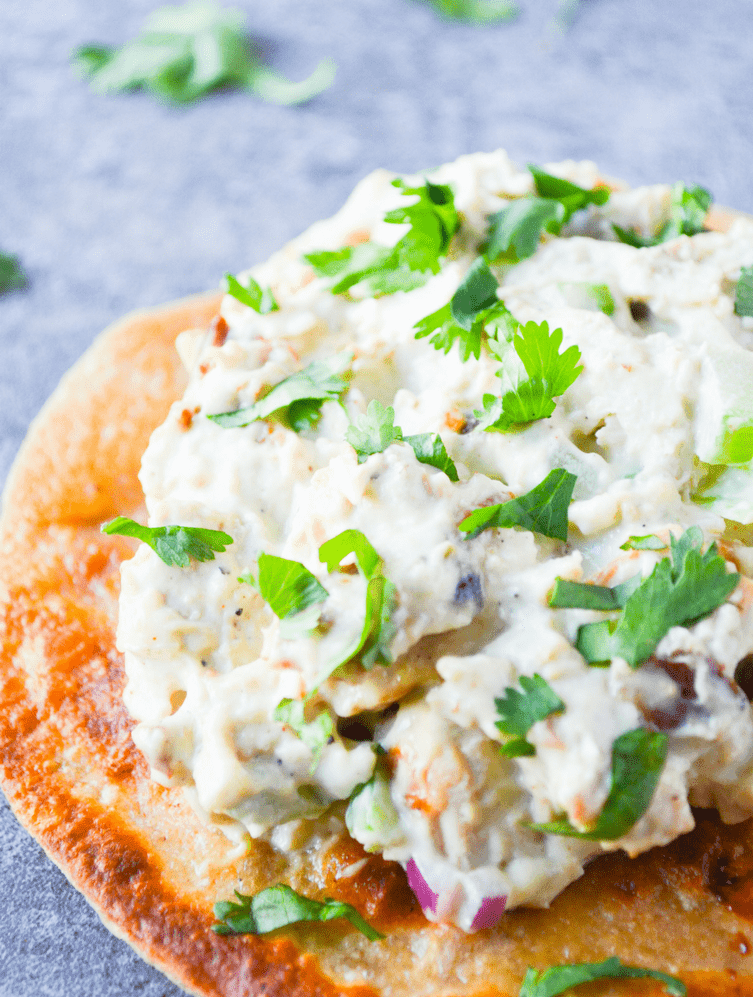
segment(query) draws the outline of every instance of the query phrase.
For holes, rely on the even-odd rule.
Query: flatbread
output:
[[[183,392],[182,372],[172,345],[178,331],[210,323],[221,297],[212,293],[130,316],[105,332],[64,379],[31,428],[8,480],[0,529],[0,782],[17,816],[116,934],[190,993],[215,997],[267,994],[367,997],[371,995],[516,995],[526,968],[609,958],[679,974],[694,995],[753,993],[753,821],[725,827],[713,812],[698,812],[695,832],[631,861],[619,853],[600,858],[546,910],[513,910],[493,929],[466,936],[459,928],[426,922],[399,866],[367,853],[349,838],[324,840],[295,868],[260,841],[239,852],[222,833],[203,824],[180,794],[149,781],[146,763],[129,738],[132,722],[119,698],[124,682],[122,659],[114,647],[120,563],[136,546],[124,538],[102,536],[99,525],[116,514],[143,516],[137,469],[151,429],[164,419],[171,401]],[[211,931],[213,903],[283,881],[313,898],[334,897],[352,904],[388,937],[373,944],[344,922],[296,926],[267,936],[220,937]],[[651,980],[596,984],[582,993],[662,992]],[[725,227],[731,217],[716,210],[713,227]]]

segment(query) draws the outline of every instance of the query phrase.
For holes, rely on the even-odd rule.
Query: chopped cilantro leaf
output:
[[[421,187],[409,187],[399,178],[392,185],[399,188],[404,196],[418,198],[413,203],[388,211],[383,218],[388,223],[409,225],[409,230],[392,248],[369,242],[333,251],[316,251],[305,255],[318,277],[331,279],[331,293],[341,294],[360,284],[368,295],[390,294],[400,290],[407,291],[422,285],[430,275],[439,271],[440,261],[446,254],[451,240],[459,225],[451,187],[426,182]]]
[[[452,317],[457,324],[466,330],[470,330],[476,321],[480,312],[484,311],[496,304],[498,300],[497,295],[498,282],[487,265],[483,258],[478,258],[472,265],[451,300],[450,304]]]
[[[620,546],[620,550],[661,550],[666,549],[666,544],[657,535],[652,534],[648,535],[637,536],[631,535],[625,543]]]
[[[587,624],[580,628],[576,647],[589,662],[621,657],[635,668],[653,654],[661,640],[673,626],[688,626],[707,616],[722,604],[737,586],[740,575],[727,572],[725,560],[717,553],[716,545],[712,543],[705,553],[701,553],[703,536],[699,527],[690,527],[678,540],[670,533],[671,555],[658,562],[651,575],[642,581],[625,602],[621,615],[614,630],[604,623]]]
[[[357,416],[355,423],[350,426],[346,432],[346,439],[356,450],[359,464],[364,463],[370,455],[382,452],[394,442],[405,442],[412,448],[418,461],[437,468],[445,473],[453,481],[458,481],[458,475],[454,463],[449,456],[439,434],[427,433],[404,437],[400,428],[394,425],[394,411],[392,407],[384,408],[377,399],[370,401],[366,414]]]
[[[577,378],[584,368],[578,365],[581,355],[577,346],[572,345],[563,352],[559,352],[563,336],[562,329],[554,329],[550,335],[548,324],[530,322],[516,330],[512,340],[512,348],[489,339],[489,349],[502,361],[502,367],[497,373],[503,383],[501,398],[486,394],[483,399],[484,409],[475,413],[485,431],[510,432],[528,423],[549,417],[555,409],[555,398],[561,395]]]
[[[739,316],[753,316],[753,266],[745,268],[741,268],[740,277],[736,285],[734,309],[735,313]]]
[[[15,290],[20,290],[26,286],[27,280],[19,260],[17,256],[0,253],[0,295]]]
[[[533,176],[538,196],[531,195],[513,201],[500,211],[489,217],[490,226],[486,249],[486,255],[489,260],[514,263],[531,256],[537,249],[543,231],[557,235],[575,212],[591,204],[602,205],[609,199],[609,189],[601,187],[588,190],[561,178],[550,175],[529,164],[528,168]]]
[[[133,537],[147,543],[167,565],[183,567],[187,567],[191,559],[201,562],[214,559],[214,552],[222,552],[234,541],[227,533],[210,529],[172,525],[157,527],[144,526],[128,518],[120,516],[101,526],[101,532],[108,534],[117,534]]]
[[[615,225],[611,226],[620,241],[638,248],[654,246],[682,235],[692,236],[704,231],[705,219],[713,199],[709,191],[697,185],[688,188],[682,183],[675,183],[672,189],[669,217],[654,237],[646,238],[641,236],[633,229],[625,229]]]
[[[232,411],[207,416],[223,428],[243,427],[256,420],[274,416],[296,431],[313,427],[319,419],[322,404],[327,400],[337,400],[347,387],[345,371],[352,360],[352,353],[341,353],[327,360],[314,362],[301,371],[292,375],[276,385],[262,398],[250,406]]]
[[[545,680],[536,673],[532,678],[524,675],[519,679],[523,692],[511,687],[505,688],[505,697],[495,699],[495,705],[501,719],[494,724],[504,734],[513,735],[513,739],[503,744],[500,750],[503,755],[510,757],[535,754],[535,748],[525,738],[532,725],[554,713],[564,710],[564,704]]]
[[[358,655],[364,668],[369,669],[378,663],[391,663],[393,659],[390,649],[390,645],[397,631],[391,619],[397,604],[396,586],[384,576],[382,559],[362,532],[352,529],[342,532],[319,547],[319,559],[326,564],[329,572],[338,570],[342,561],[350,554],[355,554],[359,569],[367,581],[364,622],[360,635],[330,663],[316,681],[317,686],[337,668]]]
[[[282,623],[281,634],[284,638],[294,639],[312,632],[319,622],[319,612],[313,608],[326,600],[329,594],[312,573],[298,562],[262,552],[258,560],[258,579],[254,580],[252,575],[241,576],[238,580],[253,584]]]
[[[520,7],[512,0],[428,0],[435,9],[446,18],[465,21],[480,24],[514,20],[520,13]]]
[[[74,66],[83,77],[90,79],[94,89],[101,93],[112,93],[143,88],[164,101],[175,103],[191,102],[220,87],[230,86],[250,90],[268,102],[280,104],[297,104],[308,100],[331,85],[334,77],[334,63],[328,59],[321,62],[308,79],[294,84],[264,65],[244,34],[242,13],[232,9],[223,9],[213,3],[197,1],[180,6],[159,8],[148,17],[142,34],[119,48],[95,45],[82,46],[72,56]]]
[[[306,721],[305,716],[306,703],[301,700],[283,699],[276,707],[274,713],[274,719],[288,725],[311,751],[313,756],[311,769],[312,773],[317,766],[324,748],[333,737],[334,725],[331,714],[325,710],[319,713],[310,721]]]
[[[345,918],[371,941],[381,940],[383,936],[366,922],[354,907],[346,903],[325,898],[323,903],[304,897],[285,884],[279,884],[263,890],[252,897],[235,891],[238,902],[224,901],[215,904],[214,913],[219,922],[211,925],[216,934],[261,934],[296,923],[307,921],[327,922],[334,919]]]
[[[280,309],[270,288],[262,289],[252,276],[248,276],[246,286],[242,285],[233,274],[225,273],[225,279],[228,293],[258,313],[263,315]]]
[[[516,526],[562,541],[567,541],[568,509],[576,479],[575,475],[558,468],[550,472],[545,479],[526,494],[500,504],[476,509],[459,524],[459,530],[467,534],[466,539],[473,539],[486,529],[497,527],[509,528]]]
[[[568,991],[573,987],[600,979],[639,978],[650,978],[662,982],[667,993],[673,997],[686,997],[687,989],[679,979],[659,971],[623,964],[618,957],[611,957],[599,963],[585,963],[555,966],[542,970],[528,968],[519,993],[519,997],[555,997]]]
[[[668,738],[666,734],[648,731],[643,727],[624,733],[614,740],[612,749],[610,790],[603,808],[592,829],[588,831],[579,831],[565,818],[550,823],[529,825],[532,829],[547,833],[596,841],[614,841],[624,836],[647,811],[665,763],[668,749]]]
[[[568,305],[575,308],[593,311],[601,311],[610,317],[615,312],[615,302],[608,285],[583,282],[560,282],[558,287]]]
[[[608,611],[618,609],[619,605],[613,589],[601,586],[570,581],[562,578],[557,578],[549,601],[550,608],[577,608]]]

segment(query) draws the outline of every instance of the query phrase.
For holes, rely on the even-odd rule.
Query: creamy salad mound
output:
[[[158,783],[184,787],[196,810],[232,833],[264,836],[278,849],[293,853],[326,828],[343,826],[366,848],[402,864],[427,916],[471,930],[490,926],[514,905],[547,905],[596,854],[620,848],[634,856],[693,828],[692,806],[716,807],[726,822],[753,815],[753,716],[746,692],[753,656],[753,261],[753,221],[737,220],[726,234],[703,230],[709,194],[699,187],[659,185],[632,190],[602,177],[590,162],[519,168],[499,152],[469,156],[416,178],[369,175],[334,218],[316,225],[264,264],[227,279],[228,293],[212,329],[183,332],[177,347],[191,377],[185,394],[152,437],[141,468],[150,526],[119,519],[105,528],[146,540],[123,570],[118,647],[126,654],[126,705],[138,722],[133,735]]]

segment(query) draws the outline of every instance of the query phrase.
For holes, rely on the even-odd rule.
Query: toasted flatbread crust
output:
[[[138,515],[142,501],[136,474],[151,429],[165,419],[170,403],[182,393],[183,379],[173,342],[179,330],[209,324],[221,298],[213,293],[131,316],[106,331],[64,379],[31,428],[8,481],[0,527],[0,782],[17,816],[116,934],[190,993],[211,997],[330,997],[516,995],[525,969],[611,957],[680,975],[692,995],[753,994],[753,820],[728,828],[712,813],[700,812],[694,833],[632,861],[618,853],[599,859],[546,910],[518,910],[507,914],[496,928],[469,936],[455,927],[425,921],[398,866],[366,854],[351,839],[325,840],[293,868],[261,842],[240,854],[220,831],[204,826],[177,791],[150,782],[146,765],[130,738],[132,723],[120,699],[124,679],[121,657],[114,647],[120,562],[134,551],[130,540],[100,534],[99,524],[117,514]],[[353,904],[388,937],[372,944],[347,924],[305,925],[265,936],[218,937],[211,931],[213,903],[238,889],[249,893],[283,879],[311,897],[333,896]],[[586,986],[582,994],[659,993],[658,983],[629,981]],[[715,212],[714,227],[727,227],[731,215]]]

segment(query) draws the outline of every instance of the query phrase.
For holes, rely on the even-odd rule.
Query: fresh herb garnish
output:
[[[449,456],[439,434],[427,433],[404,437],[401,428],[394,425],[394,411],[392,407],[385,408],[375,399],[370,402],[365,414],[357,416],[354,424],[348,427],[345,435],[347,442],[353,446],[358,456],[358,464],[364,463],[370,455],[382,452],[394,442],[405,442],[412,448],[418,461],[437,468],[445,473],[453,481],[458,481],[458,475],[454,463]]]
[[[666,549],[667,544],[654,534],[637,536],[632,534],[626,542],[619,546],[621,550],[661,550]]]
[[[582,357],[577,346],[571,345],[563,353],[559,352],[563,337],[562,329],[554,329],[550,335],[547,321],[540,324],[529,322],[514,333],[512,345],[489,339],[488,347],[503,364],[497,374],[502,380],[502,393],[500,397],[487,394],[483,398],[483,410],[475,412],[483,429],[489,431],[509,432],[535,421],[549,417],[556,407],[555,398],[563,394],[584,369],[577,364]]]
[[[292,375],[276,385],[262,398],[250,406],[232,411],[207,416],[223,428],[243,427],[256,420],[265,419],[273,415],[296,432],[313,427],[319,419],[322,405],[326,400],[337,400],[347,387],[347,379],[344,373],[352,360],[352,353],[341,353],[328,360],[314,362],[301,371]]]
[[[543,231],[558,235],[575,212],[586,208],[589,204],[602,205],[609,199],[610,192],[607,188],[599,187],[589,190],[563,179],[548,174],[529,164],[528,168],[533,176],[538,196],[531,195],[512,201],[504,208],[489,218],[490,225],[485,254],[488,260],[515,263],[531,256],[537,249]]]
[[[480,24],[514,20],[519,14],[521,8],[512,0],[428,0],[435,9],[446,18]]]
[[[328,598],[328,593],[311,572],[298,562],[262,552],[258,560],[258,580],[249,574],[240,577],[239,581],[249,583],[255,586],[275,614],[281,621],[280,633],[284,639],[293,639],[310,634],[318,625],[320,613],[316,607]]]
[[[291,82],[264,64],[244,33],[244,15],[238,10],[221,8],[212,3],[199,0],[182,6],[160,8],[147,18],[142,35],[117,48],[97,45],[82,46],[72,56],[74,66],[83,77],[90,79],[93,88],[101,93],[114,93],[142,88],[168,103],[186,103],[196,100],[220,87],[235,87],[250,91],[268,102],[286,105],[305,102],[330,86],[334,78],[334,62],[324,59],[306,80]]]
[[[452,191],[448,186],[434,184],[427,180],[422,187],[408,187],[400,178],[392,182],[406,196],[417,197],[415,203],[386,212],[383,221],[395,224],[409,224],[409,230],[392,248],[369,242],[333,251],[316,251],[305,255],[318,277],[332,279],[332,294],[345,293],[361,283],[368,295],[389,294],[400,290],[407,291],[424,284],[430,275],[439,272],[441,259],[446,255],[450,241],[459,224]]]
[[[679,979],[659,971],[623,964],[618,957],[611,957],[599,963],[585,963],[555,966],[542,970],[528,968],[518,997],[557,997],[574,987],[600,979],[639,978],[648,978],[657,980],[663,983],[666,991],[672,997],[686,997],[687,988]]]
[[[577,476],[560,468],[551,471],[546,478],[526,494],[497,505],[476,509],[459,524],[459,530],[467,535],[465,539],[473,539],[486,529],[497,527],[510,528],[516,526],[555,539],[567,541],[568,510]]]
[[[611,611],[623,608],[628,598],[641,582],[641,575],[636,575],[621,584],[612,588],[586,583],[574,582],[561,578],[557,578],[549,600],[550,608],[574,608],[605,611]]]
[[[535,830],[565,836],[597,841],[614,841],[624,836],[647,811],[664,766],[668,750],[668,738],[666,734],[639,728],[624,733],[615,739],[612,748],[610,790],[601,812],[591,831],[579,831],[565,818],[548,823],[527,825]]]
[[[381,558],[362,532],[351,529],[344,531],[323,544],[319,549],[320,560],[325,563],[330,573],[339,569],[342,560],[350,554],[355,554],[359,570],[367,582],[364,624],[360,634],[327,668],[325,673],[317,678],[316,686],[338,667],[358,655],[362,666],[367,670],[379,663],[391,663],[393,659],[390,649],[390,644],[396,633],[396,628],[391,621],[391,616],[396,606],[396,586],[383,575],[383,563]]]
[[[510,312],[496,294],[498,283],[484,260],[480,257],[471,267],[449,303],[415,323],[415,338],[419,339],[430,336],[430,343],[438,350],[448,353],[454,342],[458,341],[461,358],[465,363],[472,355],[479,360],[483,332],[494,338],[498,338],[501,330],[502,339],[509,341],[518,327]]]
[[[572,307],[592,311],[600,311],[609,316],[615,312],[615,302],[610,289],[607,284],[598,284],[586,282],[559,282],[558,287],[568,305]]]
[[[223,901],[214,904],[214,915],[219,921],[211,926],[216,934],[262,934],[293,924],[306,921],[326,922],[334,919],[345,918],[371,941],[381,940],[384,936],[365,921],[355,908],[346,903],[330,899],[320,902],[304,897],[285,884],[280,884],[261,891],[254,896],[247,895],[234,891],[239,902]]]
[[[306,702],[302,700],[283,699],[276,707],[273,715],[275,719],[289,726],[301,740],[312,752],[312,758],[311,773],[315,770],[321,757],[322,752],[333,737],[334,725],[331,714],[325,710],[321,711],[310,721],[306,721],[305,716]]]
[[[753,266],[745,268],[741,268],[740,277],[736,285],[735,292],[734,312],[739,316],[753,316]]]
[[[278,311],[279,307],[270,288],[262,289],[253,277],[249,275],[245,286],[240,283],[234,275],[226,272],[225,277],[227,292],[238,300],[258,313],[263,315],[274,311]]]
[[[670,534],[671,554],[658,562],[650,576],[642,581],[626,600],[616,627],[605,621],[580,626],[576,647],[589,663],[607,661],[620,656],[635,668],[653,654],[662,638],[675,626],[688,626],[707,616],[726,601],[739,582],[740,574],[727,572],[725,559],[719,555],[714,543],[702,554],[703,534],[699,527],[689,527],[679,539]]]
[[[688,188],[682,183],[675,183],[672,189],[669,217],[655,236],[648,238],[642,237],[633,229],[625,229],[616,225],[611,226],[620,241],[637,248],[651,247],[682,235],[692,236],[704,231],[705,219],[713,199],[711,193],[704,188],[696,185]]]
[[[225,532],[210,529],[172,525],[157,527],[144,526],[128,518],[120,516],[101,526],[101,532],[112,535],[116,534],[133,537],[148,544],[166,564],[172,566],[187,567],[192,559],[200,562],[214,560],[214,552],[224,552],[226,546],[233,543],[233,539]]]
[[[535,755],[535,747],[527,741],[525,736],[533,724],[563,710],[565,705],[546,681],[537,673],[532,678],[524,675],[519,678],[523,693],[512,687],[506,687],[504,698],[496,698],[494,703],[501,719],[494,724],[504,734],[513,735],[512,739],[503,744],[500,749],[501,753],[508,757]]]
[[[21,289],[25,287],[27,283],[27,279],[19,260],[17,256],[0,253],[0,294],[4,294],[11,291]]]

